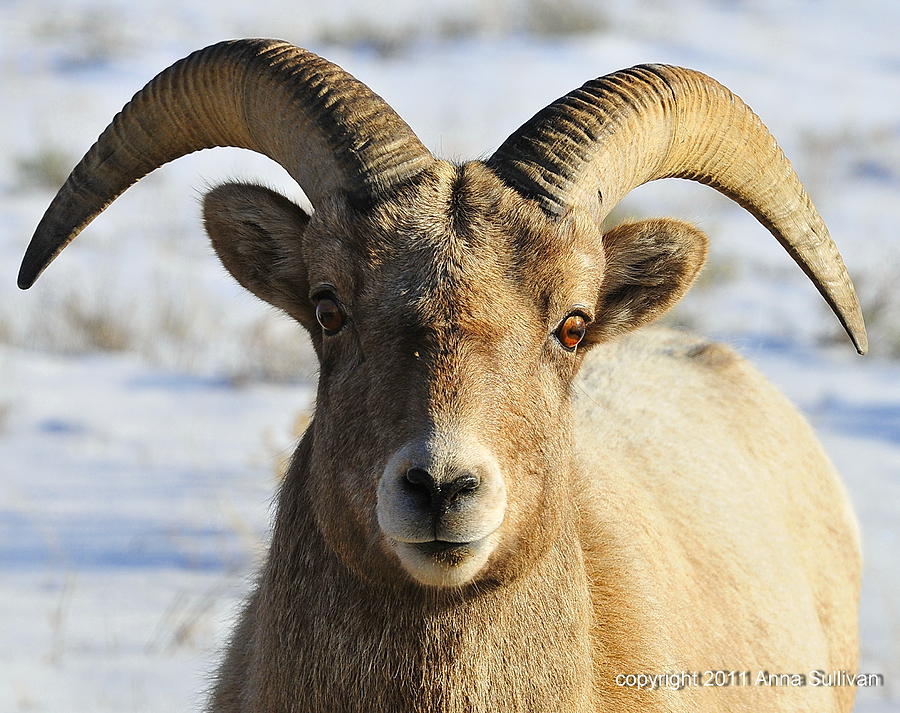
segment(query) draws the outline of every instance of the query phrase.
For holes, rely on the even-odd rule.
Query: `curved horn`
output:
[[[169,161],[204,148],[231,146],[255,150],[277,161],[301,185],[315,207],[318,197],[342,189],[353,199],[364,202],[419,174],[434,159],[408,126],[381,98],[339,67],[310,52],[278,40],[252,39],[224,42],[199,50],[164,70],[133,97],[77,165],[44,214],[25,253],[17,285],[26,290],[53,259],[95,217],[135,181]]]
[[[673,177],[695,180],[719,190],[751,212],[777,239],[808,276],[831,307],[861,354],[867,351],[867,335],[857,296],[838,250],[790,164],[766,127],[742,100],[718,82],[699,72],[666,65],[641,65],[590,81],[543,109],[508,138],[487,162],[502,178],[525,195],[538,201],[549,215],[560,216],[576,204],[588,208],[602,220],[630,190],[651,180]]]

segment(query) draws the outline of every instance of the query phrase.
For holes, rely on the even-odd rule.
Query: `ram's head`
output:
[[[652,179],[681,176],[711,185],[743,205],[769,229],[817,286],[862,352],[867,347],[860,309],[839,254],[785,157],[758,118],[734,94],[701,73],[669,66],[642,66],[597,79],[551,104],[513,134],[488,161],[455,165],[435,159],[384,101],[333,64],[281,41],[249,40],[222,43],[193,54],[160,74],[127,105],[71,174],[42,219],[24,260],[18,284],[27,289],[50,261],[100,212],[135,180],[173,159],[203,148],[232,145],[255,150],[276,160],[298,181],[314,207],[312,215],[265,187],[226,183],[205,196],[206,228],[224,265],[245,288],[291,315],[309,330],[321,363],[316,415],[292,470],[297,496],[305,498],[331,551],[362,577],[440,586],[509,578],[539,555],[566,522],[562,505],[580,494],[568,491],[575,449],[567,396],[580,362],[589,347],[652,320],[682,297],[705,260],[706,236],[688,224],[654,219],[601,232],[601,221],[629,190]]]

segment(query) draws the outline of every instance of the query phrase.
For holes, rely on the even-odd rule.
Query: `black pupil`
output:
[[[318,301],[316,308],[316,317],[318,322],[326,332],[336,332],[343,326],[343,316],[340,309],[334,300],[326,298]]]

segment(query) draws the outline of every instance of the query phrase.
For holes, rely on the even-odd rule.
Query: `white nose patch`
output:
[[[408,572],[422,583],[445,587],[450,582],[458,584],[475,576],[493,551],[499,538],[498,531],[505,517],[507,500],[506,487],[497,462],[491,453],[475,440],[430,433],[428,437],[409,442],[394,454],[386,466],[378,487],[377,514],[379,526],[394,548]],[[460,482],[466,483],[468,487],[457,487]]]

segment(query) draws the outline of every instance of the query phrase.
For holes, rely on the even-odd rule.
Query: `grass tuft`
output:
[[[69,153],[58,147],[46,144],[30,155],[19,156],[14,162],[15,178],[17,185],[26,188],[35,188],[56,191],[64,183],[76,162]]]
[[[870,342],[870,353],[883,358],[900,359],[900,295],[897,291],[896,286],[900,280],[900,268],[876,277],[869,273],[856,271],[854,281],[860,301]],[[843,343],[846,338],[843,331],[833,329],[819,336],[819,341],[824,344]]]
[[[564,36],[606,32],[610,30],[611,22],[596,3],[585,2],[578,0],[529,0],[524,6],[525,28],[530,34],[549,36]]]
[[[132,344],[132,337],[120,314],[105,309],[102,305],[89,303],[77,295],[73,295],[61,304],[61,317],[69,330],[73,348],[79,351],[103,351],[114,352],[127,350]]]

